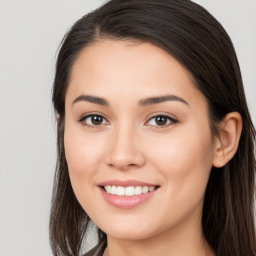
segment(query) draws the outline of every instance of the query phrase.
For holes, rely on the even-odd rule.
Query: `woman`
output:
[[[205,9],[188,0],[113,0],[78,20],[65,37],[58,55],[53,92],[53,102],[58,121],[58,157],[51,212],[50,229],[51,244],[54,255],[81,255],[90,220],[98,226],[98,244],[87,255],[119,256],[124,255],[208,255],[235,256],[256,255],[256,246],[254,216],[254,185],[255,163],[254,149],[255,131],[247,108],[239,66],[232,43],[224,29]]]

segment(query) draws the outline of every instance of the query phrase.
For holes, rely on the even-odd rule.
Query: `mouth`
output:
[[[101,186],[101,188],[105,190],[106,193],[118,196],[125,196],[129,197],[134,196],[138,196],[144,194],[150,193],[159,188],[159,186],[129,186],[125,187],[125,186],[106,185],[105,186]]]
[[[104,199],[106,200],[106,202],[115,207],[126,209],[133,208],[155,197],[157,191],[160,187],[159,185],[133,180],[128,180],[124,181],[120,180],[109,180],[98,184],[98,186]]]

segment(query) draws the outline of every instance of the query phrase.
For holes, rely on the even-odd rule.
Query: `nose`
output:
[[[110,141],[110,145],[107,158],[107,164],[110,166],[115,168],[119,170],[127,170],[133,168],[137,168],[143,166],[145,163],[145,159],[143,147],[139,142],[139,137],[134,129],[128,129],[128,127],[120,128],[115,130],[111,136]]]

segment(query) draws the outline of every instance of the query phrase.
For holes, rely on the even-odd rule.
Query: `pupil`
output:
[[[165,125],[167,122],[167,118],[163,116],[158,116],[156,119],[156,123],[159,125]]]
[[[100,125],[102,122],[103,118],[99,116],[92,116],[92,123],[95,125]]]

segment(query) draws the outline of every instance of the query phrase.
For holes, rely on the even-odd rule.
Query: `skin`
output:
[[[220,143],[211,135],[206,99],[194,86],[190,74],[184,67],[165,51],[149,43],[138,43],[127,41],[101,40],[83,49],[72,70],[71,79],[66,95],[65,108],[65,123],[64,144],[71,182],[75,194],[82,207],[94,222],[99,227],[108,235],[108,246],[104,255],[118,256],[127,255],[170,255],[174,256],[191,255],[214,255],[202,232],[201,218],[204,195],[212,165],[221,166],[231,158],[238,144],[239,130],[239,116],[235,114],[228,117],[222,127],[231,128],[222,133],[225,148],[232,148],[224,154]],[[110,179],[125,180],[131,179],[159,185],[158,189],[151,198],[131,209],[121,209],[108,204],[103,197],[98,184]],[[142,106],[138,104],[142,99],[165,95],[176,95],[188,103],[173,100]],[[82,95],[89,95],[104,98],[108,103],[108,107],[84,100],[74,100]],[[95,113],[104,117],[102,125],[85,126],[92,123],[90,117],[81,121],[84,116]],[[156,123],[155,115],[166,115],[178,121],[175,123],[168,119],[167,124],[162,126]]]

